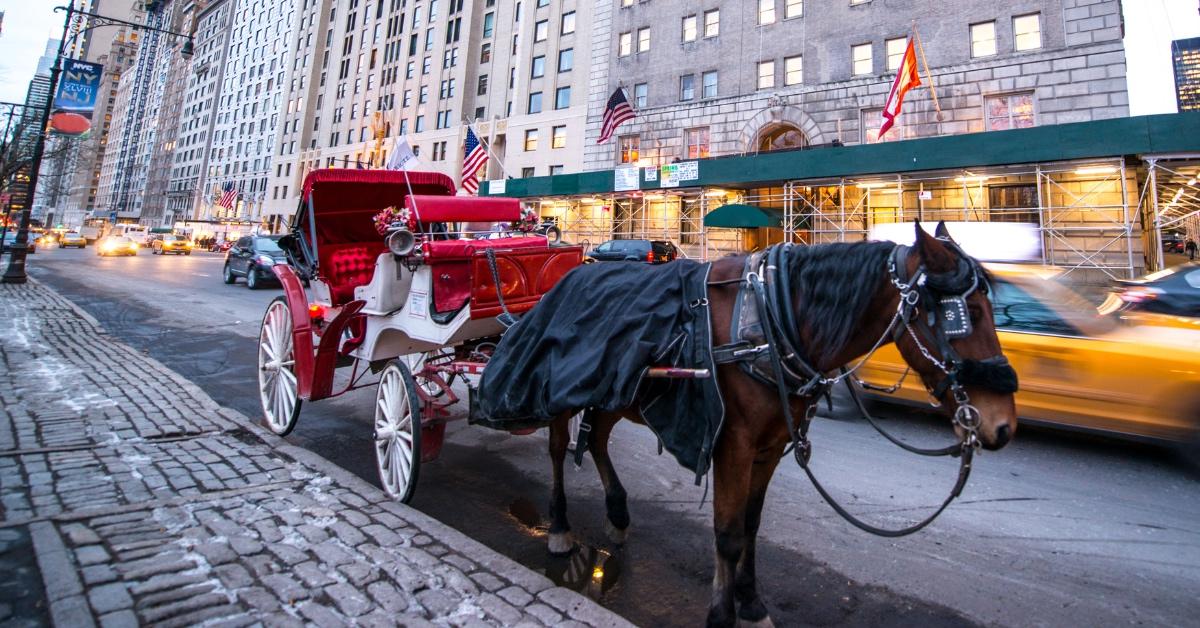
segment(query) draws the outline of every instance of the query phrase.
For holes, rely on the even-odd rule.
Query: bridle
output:
[[[960,494],[969,477],[974,452],[979,446],[978,431],[983,416],[971,403],[964,385],[979,385],[1001,392],[1016,392],[1017,376],[1002,354],[982,360],[965,360],[951,347],[951,340],[970,336],[974,332],[965,300],[978,290],[988,291],[987,275],[975,260],[967,255],[949,239],[940,241],[958,255],[955,271],[932,273],[922,263],[909,277],[906,262],[910,247],[897,245],[888,259],[889,281],[900,293],[896,313],[869,352],[850,368],[830,377],[804,360],[799,349],[799,329],[793,309],[786,260],[788,245],[776,245],[766,252],[759,267],[747,271],[742,279],[757,304],[774,381],[791,441],[790,450],[819,493],[839,515],[858,528],[880,536],[895,537],[909,535],[927,526]],[[821,485],[808,465],[813,449],[807,433],[816,411],[818,398],[829,395],[833,385],[845,380],[857,405],[874,428],[892,442],[913,453],[929,456],[953,456],[961,458],[958,479],[948,497],[933,514],[916,524],[897,530],[883,529],[861,521],[845,510]],[[923,356],[944,375],[929,391],[935,407],[948,390],[956,403],[953,420],[963,433],[958,443],[939,449],[923,449],[909,445],[887,433],[870,416],[849,379],[890,337],[896,342],[907,333]],[[792,414],[790,400],[793,396],[808,399],[804,419],[797,424]],[[805,382],[789,388],[788,380]],[[920,320],[920,309],[925,313],[924,321]],[[928,347],[937,348],[938,356]]]

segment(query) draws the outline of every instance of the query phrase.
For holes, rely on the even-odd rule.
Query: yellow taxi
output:
[[[1057,280],[1062,271],[1042,266],[987,264],[994,277],[992,297],[995,323],[1003,350],[1020,377],[1020,389],[1015,398],[1021,420],[1137,437],[1194,442],[1200,435],[1200,324],[1197,320],[1154,314],[1103,314],[1085,299]],[[894,345],[885,346],[861,370],[860,379],[879,388],[894,386],[906,369]],[[888,395],[871,390],[873,397],[906,402],[925,402],[928,396],[920,380],[910,374],[895,393]]]
[[[193,249],[193,244],[186,236],[167,234],[155,239],[151,244],[152,254],[164,255],[168,253],[190,255]]]

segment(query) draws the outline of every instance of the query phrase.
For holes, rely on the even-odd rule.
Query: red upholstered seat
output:
[[[489,239],[463,240],[441,240],[431,241],[424,244],[426,257],[430,261],[458,259],[469,259],[478,251],[483,251],[490,248],[499,250],[507,249],[546,248],[550,245],[544,236],[532,236],[530,237],[513,237]]]
[[[367,285],[371,281],[374,271],[377,257],[386,250],[386,245],[382,241],[369,243],[329,244],[318,249],[320,274],[330,287],[332,304],[337,305],[346,303],[354,299],[354,287]]]

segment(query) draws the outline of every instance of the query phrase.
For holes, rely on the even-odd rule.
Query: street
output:
[[[1024,427],[1002,452],[982,452],[964,494],[928,529],[900,540],[872,537],[848,525],[823,502],[794,463],[781,462],[767,499],[758,552],[760,584],[776,625],[1034,625],[1191,624],[1200,608],[1200,477],[1169,448]],[[611,547],[603,533],[603,493],[590,461],[567,473],[571,523],[582,548],[575,559],[550,559],[544,544],[550,476],[544,432],[522,437],[451,423],[441,458],[422,467],[413,507],[566,586],[588,584],[593,565],[605,567],[605,591],[591,591],[606,607],[639,625],[696,625],[703,619],[709,596],[712,550],[710,494],[667,456],[658,456],[652,432],[627,422],[617,427],[610,450],[629,495],[633,523],[624,549]],[[223,404],[254,418],[260,415],[255,376],[255,341],[266,304],[281,292],[275,287],[254,291],[221,283],[222,256],[200,252],[189,256],[100,258],[88,250],[41,250],[29,259],[30,274],[81,306],[117,338],[169,366]],[[913,457],[880,438],[839,399],[831,415],[821,414],[812,431],[815,471],[828,488],[856,513],[892,527],[921,518],[939,504],[954,482],[956,461]],[[373,389],[304,406],[290,441],[377,485],[369,428]],[[928,414],[875,406],[898,435],[927,446],[952,438],[947,423]]]

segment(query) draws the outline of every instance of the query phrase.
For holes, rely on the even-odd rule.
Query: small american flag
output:
[[[217,205],[228,209],[233,209],[238,193],[232,182],[227,181],[223,185],[223,193],[218,201]]]
[[[488,162],[488,156],[486,150],[471,128],[468,126],[464,149],[464,162],[462,172],[461,188],[472,194],[476,194],[479,186],[478,171]]]
[[[618,86],[607,102],[602,123],[601,133],[597,143],[602,144],[609,140],[619,125],[628,120],[636,118],[636,115],[629,103],[622,88]]]

